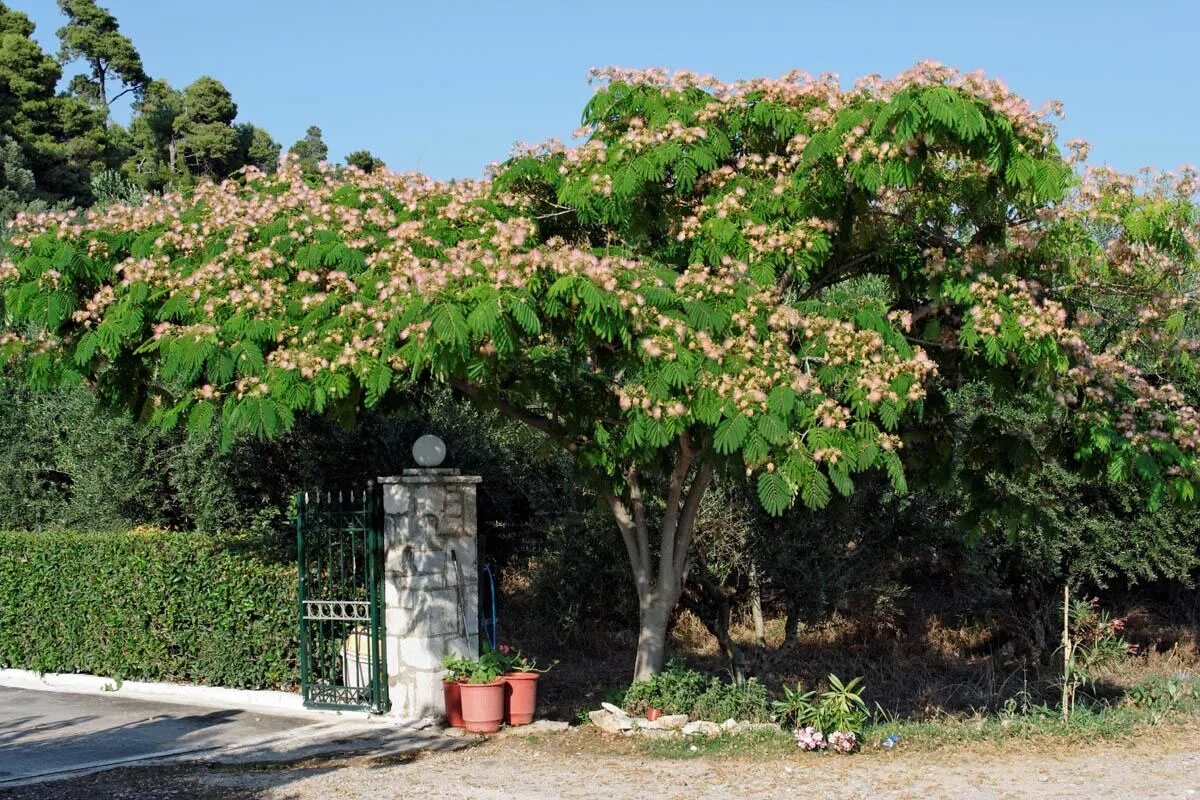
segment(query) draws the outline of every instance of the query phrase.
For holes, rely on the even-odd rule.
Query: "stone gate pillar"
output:
[[[384,578],[386,649],[391,715],[410,720],[442,714],[441,661],[446,654],[474,657],[479,655],[476,489],[482,478],[462,474],[455,468],[406,469],[398,476],[380,478],[384,508]]]

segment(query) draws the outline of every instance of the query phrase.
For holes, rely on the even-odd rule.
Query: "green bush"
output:
[[[659,674],[647,680],[636,681],[628,688],[622,705],[631,712],[640,714],[651,708],[658,708],[665,714],[692,714],[696,704],[708,685],[708,677],[700,672],[687,668],[681,660],[672,659]]]
[[[769,698],[766,688],[753,677],[741,685],[726,683],[716,677],[712,677],[703,694],[698,698],[692,713],[696,718],[720,722],[731,718],[740,721],[764,722],[769,719]]]
[[[1194,682],[1184,679],[1157,675],[1143,679],[1126,690],[1125,697],[1130,704],[1139,709],[1143,709],[1158,713],[1166,713],[1185,710],[1194,705],[1193,701],[1198,698]]]
[[[634,682],[625,693],[623,707],[634,713],[643,713],[650,708],[658,708],[665,714],[686,714],[693,718],[720,722],[732,718],[738,720],[763,721],[769,718],[769,700],[766,688],[753,678],[741,685],[724,683],[720,678],[687,668],[681,660],[670,661],[662,672],[651,679]]]
[[[90,673],[130,680],[182,681],[242,688],[292,689],[298,682],[296,570],[290,559],[266,554],[258,541],[245,537],[219,537],[152,530],[116,533],[0,532],[0,666],[45,672]]]

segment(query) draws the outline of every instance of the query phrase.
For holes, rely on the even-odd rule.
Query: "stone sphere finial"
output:
[[[442,464],[446,455],[446,445],[438,436],[427,434],[418,438],[412,448],[412,454],[417,464],[424,468],[434,468]]]

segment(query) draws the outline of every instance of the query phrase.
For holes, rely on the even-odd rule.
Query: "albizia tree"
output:
[[[1158,497],[1190,498],[1199,479],[1200,420],[1170,380],[1191,373],[1193,285],[1198,243],[1193,174],[1141,185],[1114,174],[1079,170],[1059,152],[1049,119],[995,81],[924,63],[892,80],[866,79],[852,88],[799,74],[727,84],[689,73],[600,71],[601,86],[584,112],[581,147],[545,145],[520,151],[483,181],[440,183],[420,176],[346,170],[305,176],[293,160],[269,177],[257,172],[124,208],[21,217],[0,274],[6,325],[2,351],[38,383],[87,382],[107,400],[133,406],[160,424],[268,437],[286,429],[299,411],[350,417],[424,382],[437,381],[542,431],[573,454],[610,508],[628,551],[642,616],[635,676],[650,676],[662,666],[668,621],[680,593],[700,501],[717,469],[750,472],[764,508],[778,514],[797,501],[820,508],[834,492],[851,493],[854,474],[879,468],[903,487],[901,420],[919,418],[927,394],[964,379],[1002,381],[1074,406],[1080,457],[1147,482]]]

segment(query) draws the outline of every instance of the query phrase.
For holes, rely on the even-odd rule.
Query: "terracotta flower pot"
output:
[[[530,724],[534,718],[536,707],[538,672],[514,672],[505,674],[504,679],[506,686],[506,699],[505,718],[508,725],[517,726]]]
[[[648,708],[645,713],[646,719],[651,722],[657,720],[661,714],[661,710],[657,708]]]
[[[461,683],[455,681],[442,680],[444,696],[445,715],[449,725],[453,727],[464,727],[464,720],[462,714]]]
[[[499,729],[504,718],[505,700],[505,682],[501,677],[488,684],[476,684],[464,683],[459,686],[464,727],[469,733],[492,733]]]

